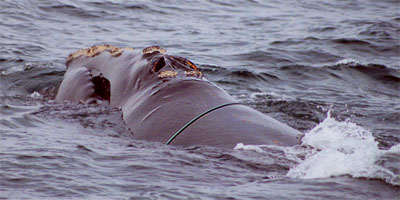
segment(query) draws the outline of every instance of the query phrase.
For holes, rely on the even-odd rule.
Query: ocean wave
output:
[[[55,95],[55,94],[64,74],[65,70],[61,69],[59,65],[52,62],[25,62],[22,64],[14,65],[7,69],[0,70],[1,85],[2,91],[2,96],[8,96],[17,94],[20,95],[26,95],[28,96],[35,92],[37,92],[45,98],[48,99],[52,99]]]
[[[71,5],[58,3],[54,5],[44,6],[39,6],[38,8],[46,12],[53,12],[65,14],[70,16],[74,16],[82,18],[94,18],[92,19],[101,18],[108,13],[104,11],[99,11],[87,10],[83,9],[86,7],[77,5]]]
[[[392,96],[397,96],[399,95],[398,91],[400,87],[400,72],[396,69],[390,68],[380,64],[367,64],[351,59],[343,59],[338,61],[333,65],[327,65],[320,67],[312,67],[301,65],[293,65],[283,66],[278,69],[296,80],[297,79],[304,81],[313,81],[320,80],[325,82],[329,79],[339,81],[344,85],[349,84],[349,87],[345,87],[349,89],[354,86],[379,93]]]
[[[400,86],[400,71],[395,69],[389,68],[383,65],[377,64],[364,64],[360,62],[350,59],[345,59],[340,61],[339,61],[333,66],[327,67],[330,69],[339,70],[343,70],[343,73],[349,74],[349,72],[354,71],[363,74],[379,83],[393,89],[399,90]],[[399,95],[399,93],[394,93],[394,95]],[[361,78],[364,76],[357,76]]]

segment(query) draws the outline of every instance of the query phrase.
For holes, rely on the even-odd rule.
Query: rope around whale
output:
[[[216,106],[205,111],[194,118],[188,122],[173,135],[165,144],[168,145],[182,132],[193,123],[205,115],[213,111],[227,106],[234,105],[239,105],[243,103],[235,102],[233,103],[227,103]]]

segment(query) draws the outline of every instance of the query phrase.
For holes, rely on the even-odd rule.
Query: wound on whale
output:
[[[148,47],[142,50],[136,50],[132,48],[120,48],[110,45],[98,45],[83,49],[69,55],[66,64],[67,69],[55,99],[59,102],[68,101],[79,103],[94,103],[100,101],[107,101],[110,105],[121,109],[123,113],[123,119],[136,139],[140,139],[182,146],[199,145],[205,145],[223,148],[234,148],[238,142],[248,145],[272,145],[289,146],[297,144],[297,137],[300,132],[258,111],[240,103],[225,91],[213,83],[207,80],[197,66],[186,58],[170,55],[163,49],[157,46]]]

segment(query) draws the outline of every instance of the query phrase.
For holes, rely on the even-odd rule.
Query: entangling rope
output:
[[[173,135],[165,144],[168,145],[184,130],[197,120],[204,116],[205,115],[211,112],[220,108],[232,105],[237,105],[242,103],[234,102],[236,103],[227,103],[216,106],[205,111],[194,118],[190,121],[188,122]]]

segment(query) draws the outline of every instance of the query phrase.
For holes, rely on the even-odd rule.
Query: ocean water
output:
[[[289,1],[257,0],[219,1],[215,0],[178,2],[174,1],[74,0],[41,1],[37,0],[1,0],[0,5],[0,191],[0,199],[400,199],[400,2],[395,0],[372,1]],[[182,56],[194,62],[209,80],[226,90],[240,101],[299,130],[303,133],[298,145],[291,147],[239,144],[233,149],[220,149],[207,146],[178,147],[134,139],[122,120],[120,110],[104,105],[90,105],[54,102],[53,99],[65,71],[65,61],[69,53],[97,44],[108,44],[139,49],[155,45],[165,48],[169,54]]]

